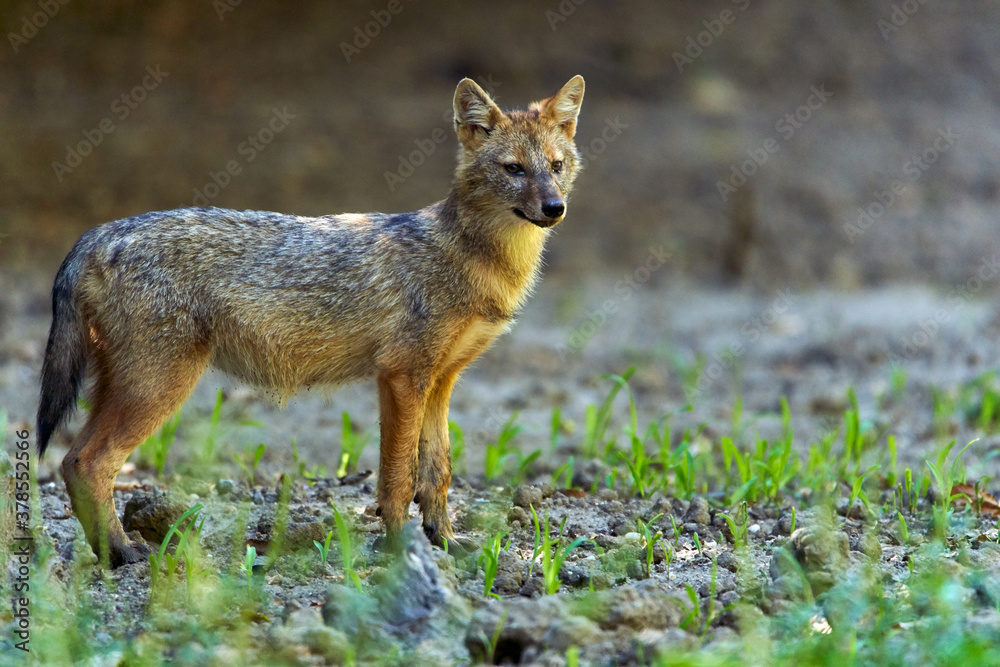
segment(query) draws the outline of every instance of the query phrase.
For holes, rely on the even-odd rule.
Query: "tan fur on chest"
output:
[[[498,322],[492,322],[479,318],[473,318],[459,332],[445,353],[440,368],[447,374],[457,372],[485,351],[493,341],[510,327],[511,323],[506,321]]]

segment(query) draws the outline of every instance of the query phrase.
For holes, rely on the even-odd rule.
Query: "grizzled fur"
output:
[[[38,447],[43,453],[54,431],[70,415],[85,378],[93,376],[92,411],[61,465],[74,508],[96,553],[113,565],[141,559],[148,548],[125,537],[111,499],[114,479],[129,454],[182,404],[210,365],[285,399],[302,387],[336,385],[366,377],[378,378],[381,438],[378,503],[390,539],[399,534],[413,497],[420,504],[425,529],[434,542],[454,541],[445,498],[451,479],[447,415],[451,391],[459,373],[510,325],[536,281],[543,247],[551,227],[560,221],[580,159],[572,140],[584,89],[583,79],[575,76],[557,95],[519,111],[502,112],[479,86],[466,78],[456,89],[454,108],[460,146],[453,190],[445,200],[410,213],[333,215],[314,218],[263,212],[203,208],[156,212],[105,224],[82,235],[61,266],[53,287],[53,321],[44,361],[38,421]]]

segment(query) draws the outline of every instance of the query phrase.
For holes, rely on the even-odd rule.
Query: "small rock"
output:
[[[594,481],[594,477],[585,471],[579,470],[572,475],[572,487],[580,489],[588,489],[592,488]]]
[[[517,593],[522,597],[533,598],[541,597],[544,591],[544,583],[541,577],[533,576],[524,583]]]
[[[882,548],[878,536],[874,530],[866,530],[862,533],[858,551],[868,556],[871,560],[876,562],[880,560],[882,556]]]
[[[181,481],[180,488],[189,493],[193,493],[200,497],[207,497],[211,491],[211,485],[206,481],[191,477],[184,477]]]
[[[218,480],[216,484],[216,492],[221,496],[225,496],[231,494],[235,487],[235,480],[223,478]]]
[[[974,567],[981,569],[992,571],[1000,570],[1000,544],[990,541],[985,541],[981,542],[973,542],[970,557],[970,564]]]
[[[507,520],[509,524],[513,524],[515,521],[520,523],[521,526],[529,525],[531,522],[531,518],[528,512],[522,507],[516,505],[511,507],[507,514]]]
[[[784,535],[786,536],[791,534],[793,529],[793,517],[791,512],[788,512],[781,515],[778,519],[771,534],[777,536]]]
[[[715,584],[716,589],[715,593],[717,597],[722,593],[735,590],[735,578],[729,575],[724,576],[720,572]],[[711,593],[711,584],[707,582],[700,585],[698,589],[698,593],[700,597],[705,598],[709,597]]]
[[[415,520],[405,524],[401,536],[402,552],[376,577],[374,570],[369,577],[370,593],[358,593],[352,586],[339,584],[330,587],[322,609],[324,623],[346,633],[355,646],[359,646],[358,637],[363,636],[372,646],[371,650],[378,650],[389,642],[398,642],[402,638],[417,643],[451,630],[458,618],[468,618],[471,612],[466,601],[457,594],[454,572],[438,564],[450,563],[453,559],[442,552],[433,550],[419,522]],[[377,656],[357,655],[358,662],[370,662]]]
[[[543,646],[550,650],[563,654],[571,646],[583,647],[596,643],[600,640],[602,632],[598,625],[589,619],[578,616],[568,616],[562,619],[554,621],[548,628],[541,640]]]
[[[684,523],[693,523],[701,525],[709,525],[711,520],[709,506],[707,500],[699,495],[692,499],[684,516]]]
[[[285,535],[286,545],[291,549],[307,548],[312,549],[313,541],[324,543],[329,530],[323,522],[316,521],[314,522],[307,522],[293,523],[288,526]],[[336,534],[333,539],[336,540]]]
[[[718,597],[719,602],[724,606],[729,606],[736,603],[740,598],[739,594],[734,590],[730,590],[719,594]]]
[[[541,504],[543,497],[542,491],[538,488],[534,486],[523,485],[519,487],[514,491],[513,498],[513,504],[518,507],[525,508],[534,507],[537,511]]]
[[[517,556],[514,552],[507,550],[500,552],[496,577],[493,588],[499,593],[506,594],[516,594],[524,583],[525,567],[526,561]]]
[[[600,593],[593,606],[588,607],[586,613],[604,629],[611,630],[624,626],[637,630],[677,627],[687,607],[681,601],[659,590],[652,580],[634,585]]]
[[[618,501],[619,497],[617,490],[608,488],[603,488],[598,491],[597,496],[598,500],[603,502]]]
[[[706,644],[729,643],[734,643],[738,641],[739,637],[735,630],[726,626],[719,626],[712,629],[707,640]]]
[[[615,582],[611,576],[606,572],[598,570],[598,571],[593,572],[591,581],[594,589],[597,590],[608,590],[613,586]]]
[[[701,644],[696,637],[678,628],[669,628],[664,630],[648,629],[643,630],[636,635],[634,641],[637,655],[641,655],[647,660],[655,659],[660,656],[665,656],[678,653],[684,653],[695,650]]]
[[[623,514],[619,514],[612,517],[609,521],[609,527],[612,534],[618,537],[624,537],[629,533],[634,532],[636,526],[634,522],[630,521]]]
[[[345,659],[350,643],[346,635],[338,630],[324,625],[321,613],[314,607],[303,607],[290,613],[280,631],[291,644],[299,644],[307,646],[311,652],[323,656],[329,663],[340,664]]]
[[[850,499],[842,497],[836,501],[836,510],[839,515],[849,518],[861,521],[865,521],[870,518],[871,512],[860,498],[855,499],[853,503],[849,507]]]
[[[718,555],[717,562],[718,566],[735,573],[739,570],[739,560],[735,553],[731,551],[724,551]]]
[[[419,522],[414,520],[405,524],[401,537],[403,545],[402,554],[387,571],[386,579],[376,592],[381,616],[392,626],[408,626],[418,623],[431,616],[444,604],[449,592],[442,586],[440,572],[436,564],[431,546]]]
[[[563,583],[574,587],[586,586],[590,580],[590,572],[586,569],[578,565],[564,563],[559,572],[558,577]]]
[[[850,553],[848,536],[843,532],[827,526],[814,525],[797,529],[791,536],[787,546],[774,550],[770,567],[770,573],[779,590],[788,595],[797,596],[801,591],[802,585],[801,578],[789,558],[793,559],[799,563],[813,589],[813,594],[819,594],[829,589],[838,581],[847,565]]]
[[[655,500],[651,508],[650,514],[653,515],[662,514],[664,519],[669,514],[673,514],[673,505],[670,499],[662,496],[658,490],[652,497],[656,499]],[[666,520],[669,524],[669,519]]]
[[[264,504],[265,500],[263,495],[260,490],[254,489],[251,494],[251,498],[254,505],[260,505]]]
[[[595,544],[603,549],[617,549],[621,540],[613,536],[599,533],[593,537],[593,541]]]
[[[300,638],[298,642],[307,647],[310,653],[322,656],[330,664],[343,664],[352,645],[344,633],[326,626],[319,626],[307,629],[301,633]]]
[[[159,490],[155,490],[151,492],[135,491],[125,506],[123,514],[123,526],[126,532],[136,531],[146,540],[152,544],[159,545],[163,540],[170,528],[189,508],[187,504],[181,502]]]
[[[617,500],[611,500],[606,503],[603,508],[606,512],[614,514],[624,512],[624,505],[621,501]]]
[[[640,580],[645,579],[647,575],[641,563],[635,560],[631,560],[627,562],[626,561],[625,570],[628,577],[634,580]]]
[[[503,605],[497,602],[487,604],[476,610],[468,624],[465,637],[465,646],[477,663],[484,660],[492,637],[497,633],[493,658],[494,664],[522,664],[546,649],[546,641],[565,642],[575,639],[580,640],[586,637],[596,637],[600,631],[591,623],[580,623],[574,619],[561,596],[545,596],[534,600],[517,599]]]

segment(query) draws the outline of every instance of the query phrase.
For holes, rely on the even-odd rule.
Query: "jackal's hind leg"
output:
[[[87,422],[74,440],[70,450],[63,459],[61,468],[74,511],[84,530],[89,543],[102,562],[114,567],[144,559],[150,550],[144,543],[133,542],[126,536],[115,510],[113,492],[116,476],[130,454],[174,412],[180,407],[191,391],[207,365],[208,355],[189,355],[176,359],[170,368],[149,368],[149,360],[143,369],[133,367],[123,372],[118,365],[113,373],[110,364],[98,362],[93,408]]]

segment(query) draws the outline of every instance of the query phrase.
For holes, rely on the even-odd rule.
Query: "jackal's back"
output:
[[[183,354],[184,345],[209,346],[213,364],[251,383],[287,392],[312,384],[336,384],[372,374],[379,365],[389,364],[414,331],[427,328],[432,315],[447,308],[433,283],[455,284],[435,257],[440,254],[433,236],[433,221],[419,212],[394,216],[375,214],[309,218],[263,212],[216,209],[186,209],[148,214],[110,223],[85,234],[74,249],[81,311],[104,346],[121,354]]]

